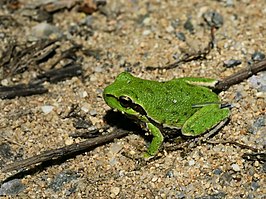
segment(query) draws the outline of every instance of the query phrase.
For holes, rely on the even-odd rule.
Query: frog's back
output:
[[[146,112],[147,116],[152,119],[159,123],[172,127],[180,128],[188,118],[192,116],[199,108],[192,108],[192,105],[204,103],[216,102],[219,101],[219,97],[208,88],[200,86],[191,85],[187,83],[181,79],[176,79],[169,81],[163,82],[159,82],[148,80],[144,80],[137,78],[137,80],[132,82],[132,87],[130,86],[135,94],[135,98],[138,99],[138,103],[143,107]]]

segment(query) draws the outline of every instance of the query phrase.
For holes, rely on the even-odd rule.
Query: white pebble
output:
[[[231,166],[234,171],[240,171],[240,168],[238,164],[232,164]]]
[[[144,30],[142,34],[144,36],[146,36],[150,34],[152,32],[149,30]]]
[[[50,105],[45,105],[41,107],[42,110],[44,114],[46,114],[50,113],[53,109],[54,107]]]
[[[195,160],[191,160],[188,162],[189,166],[193,166],[195,164]]]
[[[82,91],[81,93],[80,91],[80,97],[84,98],[87,97],[88,97],[88,93],[86,91]]]
[[[5,79],[1,81],[2,86],[8,86],[8,81],[9,80]]]

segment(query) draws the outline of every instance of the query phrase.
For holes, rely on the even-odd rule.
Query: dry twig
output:
[[[7,172],[15,170],[19,170],[32,165],[44,162],[49,160],[56,159],[73,154],[80,152],[89,150],[96,147],[107,143],[112,141],[117,138],[121,138],[129,134],[129,131],[121,130],[117,130],[116,132],[102,136],[95,138],[90,139],[76,144],[77,143],[68,146],[43,152],[39,155],[34,156],[20,161],[15,162],[5,166],[2,170],[3,172]]]

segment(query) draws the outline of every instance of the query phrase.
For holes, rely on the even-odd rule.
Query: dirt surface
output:
[[[153,0],[149,1],[125,0],[109,1],[104,5],[89,4],[93,1],[86,1],[88,9],[74,1],[39,1],[21,0],[19,1],[2,1],[0,12],[0,77],[2,86],[9,86],[21,83],[27,84],[44,72],[52,69],[61,68],[68,63],[81,65],[82,75],[55,82],[45,79],[42,84],[50,91],[43,94],[0,100],[0,164],[3,169],[6,164],[37,155],[44,151],[83,141],[83,138],[72,138],[72,134],[81,130],[74,127],[78,119],[85,121],[89,129],[102,128],[109,122],[104,119],[109,109],[102,97],[102,90],[112,82],[119,73],[126,70],[141,78],[161,81],[184,76],[207,77],[221,79],[232,74],[240,69],[247,67],[249,63],[260,59],[266,51],[266,5],[264,0],[222,1],[163,1]],[[138,156],[145,150],[150,140],[139,135],[144,132],[140,132],[59,161],[51,161],[15,176],[16,172],[0,172],[1,185],[0,194],[9,198],[199,198],[266,198],[266,168],[265,157],[248,161],[241,156],[245,153],[255,153],[251,150],[231,144],[202,144],[191,150],[161,151],[161,157],[139,167],[138,161],[128,158],[124,153]],[[223,102],[232,104],[230,122],[211,140],[219,142],[226,141],[234,141],[264,151],[266,144],[265,110],[266,104],[265,71],[237,85],[232,86],[226,91],[220,93]],[[210,16],[214,17],[215,31],[214,47],[204,59],[196,59],[169,70],[147,70],[146,67],[162,67],[174,62],[183,55],[204,50],[210,39],[210,26],[207,22]],[[26,48],[46,39],[55,39],[51,53],[44,59],[40,59],[41,49],[35,52],[36,47]],[[17,53],[12,55],[8,63],[3,60],[9,58],[5,53],[12,45],[16,44]],[[63,60],[57,61],[72,46],[78,47],[70,56]],[[224,62],[232,59],[242,61],[238,66],[226,66]],[[61,2],[64,6],[56,11],[50,11],[61,6],[55,3]],[[20,56],[23,49],[29,55]],[[119,123],[122,119],[118,117],[115,122]],[[95,1],[99,4],[105,1]],[[74,110],[75,114],[69,115]]]

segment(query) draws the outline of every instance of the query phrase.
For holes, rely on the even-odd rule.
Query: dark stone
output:
[[[241,60],[232,59],[224,61],[224,66],[227,68],[231,68],[241,64],[242,63]]]
[[[178,32],[177,31],[176,36],[180,41],[185,41],[186,39],[185,34],[182,32]]]
[[[190,33],[194,33],[194,27],[192,23],[191,22],[191,18],[188,18],[186,22],[184,24],[184,28],[190,32]]]
[[[219,180],[221,185],[225,186],[228,185],[229,185],[233,178],[231,174],[228,172],[224,172],[221,176],[220,180]]]
[[[251,184],[251,187],[252,191],[256,191],[259,187],[260,189],[260,186],[258,182],[257,181],[253,181]]]
[[[223,19],[222,15],[221,15],[218,13],[214,11],[209,11],[204,13],[202,14],[204,15],[202,15],[204,19],[210,27],[220,28],[223,24]]]
[[[216,175],[220,175],[223,171],[222,170],[218,168],[219,169],[216,169],[212,172]]]
[[[73,180],[78,178],[80,176],[74,172],[70,171],[66,171],[61,173],[60,173],[55,177],[51,183],[50,182],[49,188],[53,189],[55,192],[59,191],[63,185],[72,181]]]
[[[262,127],[266,125],[265,119],[266,121],[266,116],[261,116],[257,118],[253,123],[253,124],[249,129],[249,133],[256,134],[257,131]]]
[[[0,196],[12,195],[16,195],[23,191],[25,189],[25,185],[21,183],[22,182],[18,179],[14,179],[4,183],[0,188]]]
[[[77,129],[87,129],[92,126],[92,122],[87,120],[79,119],[74,123],[74,127]]]
[[[252,54],[252,60],[255,61],[260,61],[264,59],[265,58],[265,54],[261,52],[256,52]]]
[[[12,154],[10,145],[6,143],[1,143],[0,146],[0,156],[4,158],[9,159],[11,157],[12,157],[13,154]]]

